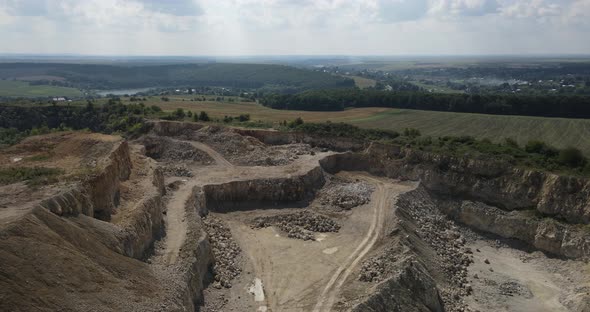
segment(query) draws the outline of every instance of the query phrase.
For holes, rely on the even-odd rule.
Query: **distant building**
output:
[[[53,101],[59,102],[61,101],[65,101],[68,100],[64,97],[55,97],[54,96]]]

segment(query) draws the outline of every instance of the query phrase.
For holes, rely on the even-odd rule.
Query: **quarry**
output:
[[[0,185],[0,311],[10,311],[374,311],[590,311],[590,179],[514,167],[504,162],[443,155],[400,146],[291,132],[235,128],[186,122],[150,121],[148,133],[131,139],[88,132],[60,132],[31,137],[0,151],[0,168],[46,166],[60,171],[60,179],[37,186],[20,182]]]

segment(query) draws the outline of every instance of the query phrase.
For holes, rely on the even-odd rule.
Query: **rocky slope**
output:
[[[411,150],[394,146],[374,143],[364,153],[348,153],[329,156],[321,162],[323,168],[330,173],[342,170],[361,170],[388,177],[420,181],[425,188],[440,196],[486,203],[489,209],[468,209],[464,206],[458,214],[459,220],[480,230],[492,232],[502,236],[519,238],[543,250],[560,255],[571,257],[587,257],[589,230],[587,226],[576,225],[590,223],[590,179],[577,177],[560,176],[555,174],[513,167],[503,162],[475,159],[467,157],[456,157]],[[531,215],[547,218],[544,222],[534,221],[525,214],[520,215],[521,224],[527,224],[528,235],[515,235],[503,231],[511,225],[509,223],[499,224],[493,228],[484,224],[505,222],[507,218],[487,217],[501,212],[520,211],[522,210],[535,210]],[[473,221],[488,218],[488,221]],[[512,225],[517,221],[511,219]]]

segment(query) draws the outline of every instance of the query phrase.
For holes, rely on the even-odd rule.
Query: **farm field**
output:
[[[351,120],[350,123],[366,128],[376,128],[398,130],[406,128],[415,128],[420,130],[423,135],[436,137],[443,136],[455,136],[470,135],[481,139],[487,138],[493,141],[500,141],[507,137],[515,139],[521,146],[530,140],[541,140],[559,148],[573,146],[582,150],[585,154],[590,155],[590,140],[586,139],[590,136],[590,120],[582,119],[551,118],[520,116],[509,116],[442,112],[392,109],[369,117]]]
[[[375,87],[376,83],[377,83],[376,80],[371,79],[359,76],[346,76],[344,77],[352,78],[354,81],[356,86],[359,88],[363,89],[371,87]]]
[[[147,101],[143,101],[147,106],[154,105],[160,106],[165,111],[172,111],[180,108],[194,112],[206,111],[210,117],[222,119],[225,116],[237,116],[241,114],[250,114],[251,120],[255,121],[259,120],[279,123],[284,120],[290,121],[300,117],[309,122],[324,122],[329,120],[335,122],[350,122],[354,120],[366,118],[374,116],[378,113],[388,111],[388,108],[358,108],[337,112],[317,112],[305,111],[283,110],[276,110],[266,107],[254,102],[237,102],[197,101],[191,102],[188,97],[178,97],[170,96],[170,101],[166,102],[157,97],[147,98]],[[125,97],[121,100],[127,100]]]
[[[72,97],[81,96],[82,92],[77,89],[64,87],[44,85],[31,85],[27,82],[23,81],[3,80],[0,80],[0,96],[7,97],[40,97],[59,96]]]
[[[148,98],[145,105],[157,105],[166,111],[172,111],[178,108],[195,112],[205,111],[213,118],[222,118],[226,116],[237,116],[241,114],[250,114],[251,120],[255,121],[259,120],[277,123],[285,120],[289,121],[299,117],[308,122],[323,122],[327,121],[351,123],[363,128],[376,128],[400,131],[406,128],[418,128],[424,136],[456,136],[469,135],[480,139],[487,138],[493,141],[501,141],[508,137],[515,139],[521,146],[530,140],[542,140],[553,146],[560,148],[571,146],[581,149],[585,154],[590,155],[590,120],[580,119],[552,118],[520,116],[509,116],[410,110],[371,107],[367,108],[357,108],[336,112],[325,112],[274,110],[253,102],[240,102],[235,98],[236,102],[199,101],[191,102],[187,96],[171,97],[167,103],[156,97]]]

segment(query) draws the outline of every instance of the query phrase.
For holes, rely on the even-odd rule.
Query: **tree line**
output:
[[[449,94],[407,91],[396,92],[373,90],[362,90],[349,88],[347,89],[312,90],[293,94],[269,94],[259,99],[262,105],[276,109],[319,111],[339,111],[352,107],[384,107],[438,111],[491,114],[578,118],[590,118],[590,96],[573,95],[569,96],[539,95],[468,94]]]

